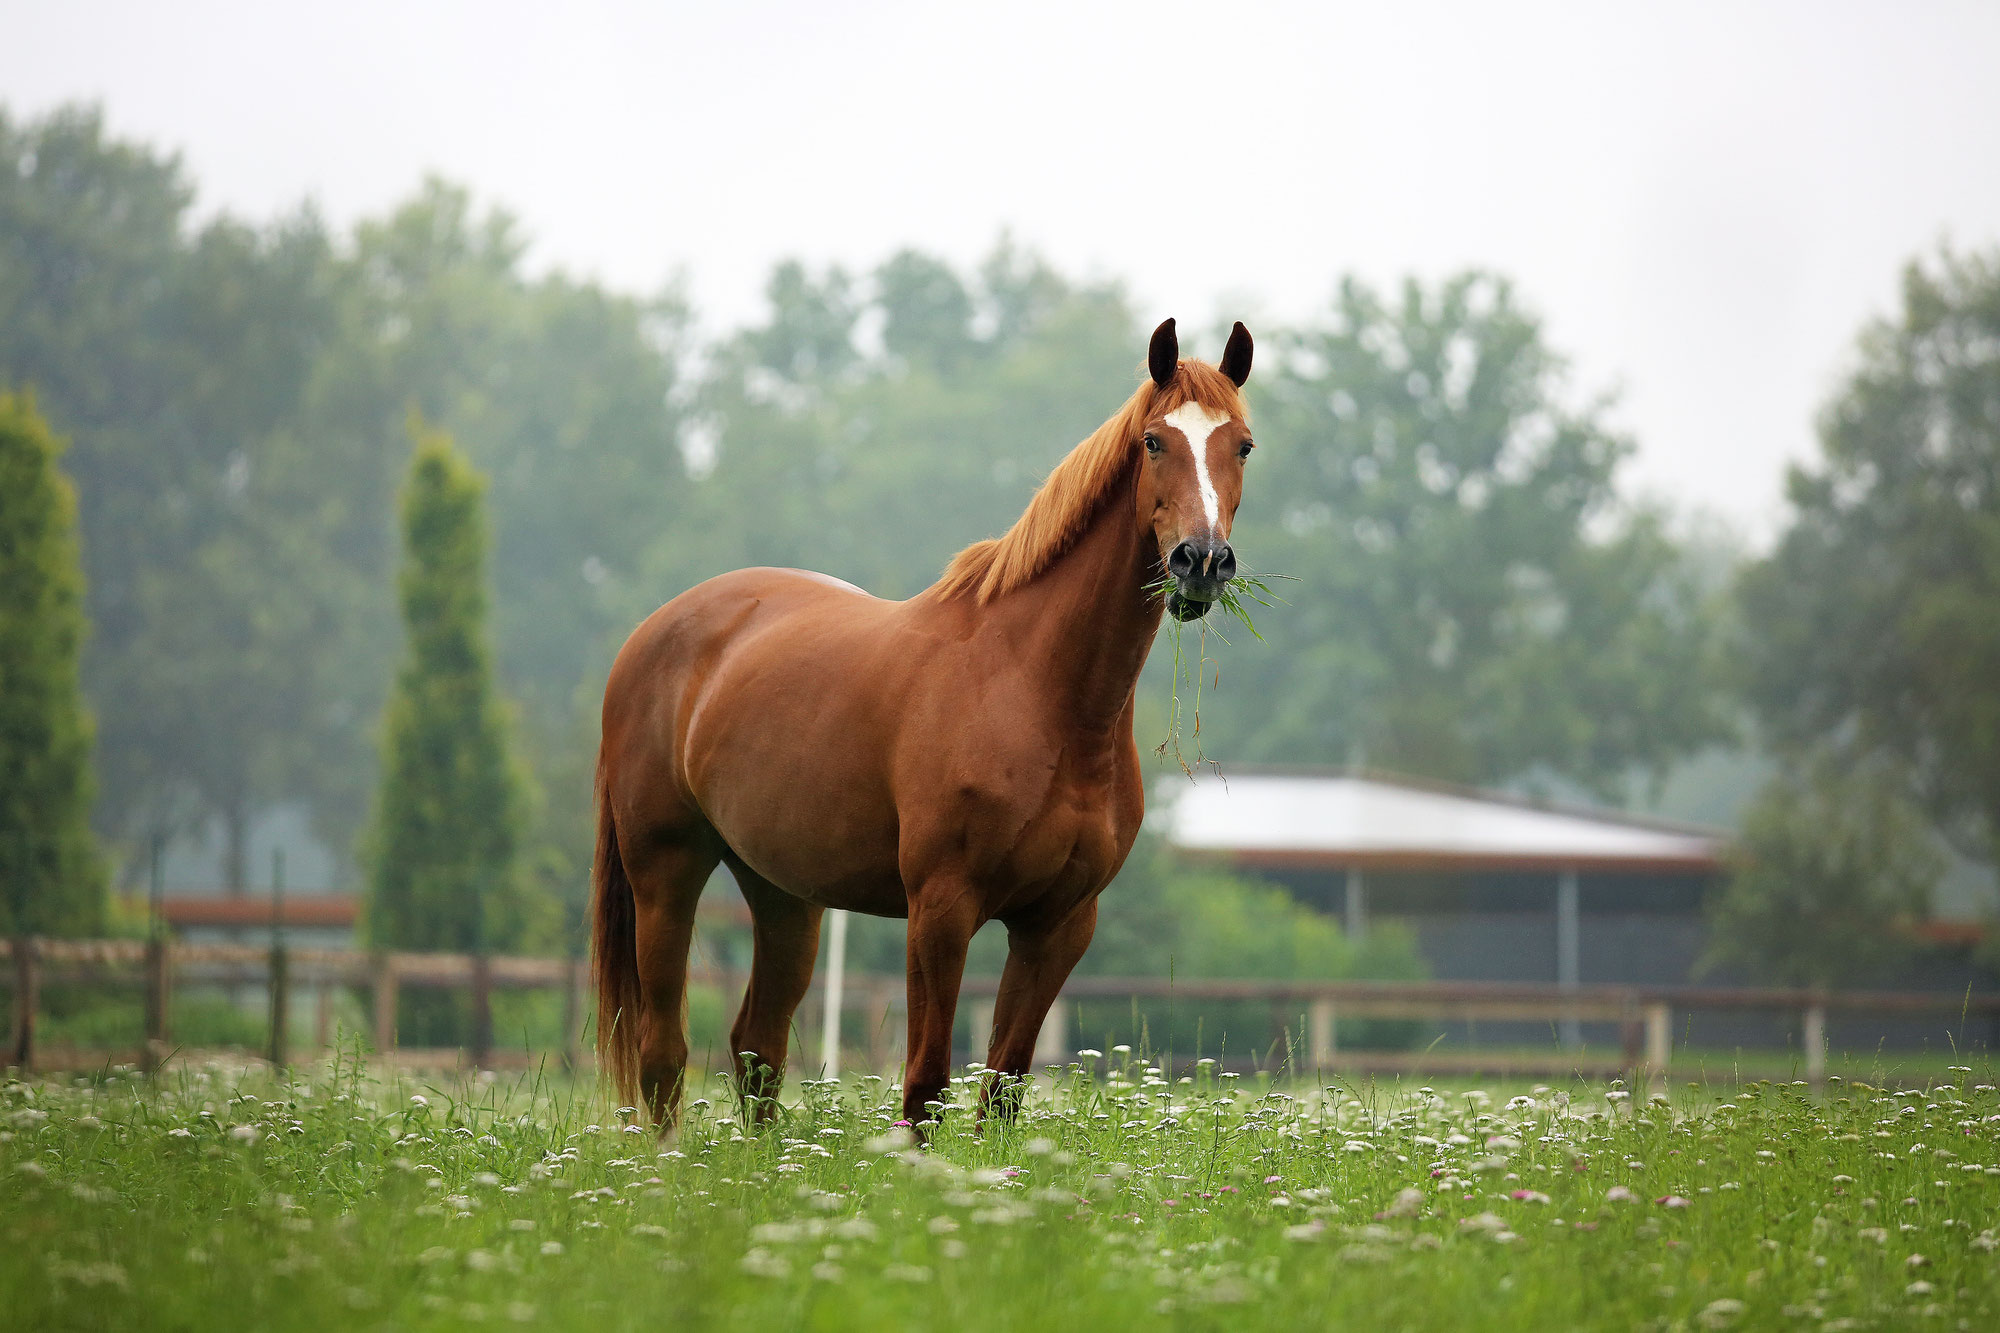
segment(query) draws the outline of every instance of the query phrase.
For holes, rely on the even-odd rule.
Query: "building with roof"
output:
[[[1685,984],[1705,944],[1701,901],[1723,868],[1727,839],[1723,831],[1606,811],[1565,807],[1491,792],[1369,771],[1233,767],[1172,784],[1163,795],[1162,831],[1178,853],[1281,882],[1303,901],[1341,917],[1351,935],[1365,933],[1372,918],[1392,918],[1409,928],[1434,976],[1442,979]]]
[[[1696,968],[1710,943],[1703,902],[1726,870],[1729,836],[1720,829],[1558,804],[1367,770],[1230,766],[1223,772],[1168,783],[1158,794],[1158,827],[1179,855],[1278,882],[1304,902],[1339,917],[1354,936],[1385,920],[1408,930],[1433,977],[1440,980],[1677,987],[1769,984],[1769,978]],[[1935,894],[1932,919],[1918,928],[1934,947],[1896,976],[1873,984],[1907,990],[1985,991],[1994,981],[1972,951],[1980,930],[1960,914],[1994,896]],[[1773,1012],[1686,1015],[1674,1040],[1717,1048],[1797,1044],[1792,1015]],[[1836,1045],[1935,1048],[1947,1037],[1933,1020],[1855,1013],[1829,1028]],[[1568,1023],[1559,1034],[1566,1045],[1617,1038],[1607,1024]],[[1482,1024],[1478,1037],[1502,1041],[1535,1038],[1533,1024]]]

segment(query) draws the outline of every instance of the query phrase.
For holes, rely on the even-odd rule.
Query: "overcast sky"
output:
[[[1578,394],[1614,389],[1640,451],[1631,489],[1719,512],[1759,539],[1778,522],[1782,462],[1811,450],[1813,414],[1839,376],[1861,321],[1893,309],[1900,265],[1944,239],[1966,249],[2000,241],[2000,3],[1676,4],[1649,18],[1635,6],[1502,4],[733,4],[103,3],[0,0],[0,99],[18,116],[79,98],[102,101],[115,131],[182,152],[208,207],[266,219],[310,197],[336,223],[384,210],[436,170],[518,213],[536,242],[534,259],[642,290],[685,270],[705,321],[717,327],[755,316],[768,265],[787,254],[864,266],[907,243],[971,262],[1006,228],[1069,270],[1125,278],[1146,318],[1297,317],[1323,305],[1343,271],[1383,281],[1481,264],[1511,275],[1575,366]]]

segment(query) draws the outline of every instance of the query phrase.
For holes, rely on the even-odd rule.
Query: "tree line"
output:
[[[490,539],[491,698],[456,716],[514,749],[498,800],[522,894],[506,930],[544,939],[577,911],[586,870],[596,705],[610,655],[646,612],[704,577],[750,563],[810,566],[895,598],[927,586],[956,548],[1007,526],[1047,468],[1128,394],[1151,317],[1116,283],[1067,276],[1004,237],[972,271],[905,249],[865,273],[786,262],[772,270],[760,321],[706,338],[678,288],[639,297],[528,266],[518,224],[439,179],[384,216],[338,232],[308,208],[262,227],[196,213],[193,184],[176,158],[108,135],[98,112],[74,107],[28,122],[0,115],[0,373],[67,442],[82,568],[81,680],[95,728],[95,827],[114,873],[155,837],[221,827],[228,887],[242,888],[250,824],[278,802],[303,806],[325,844],[363,865],[384,846],[398,751],[438,714],[407,702],[423,636],[398,577],[420,491],[478,493]],[[1770,556],[1739,563],[1618,490],[1631,445],[1576,388],[1532,313],[1503,278],[1479,271],[1382,292],[1349,278],[1314,318],[1264,330],[1252,402],[1263,441],[1235,545],[1258,570],[1291,576],[1253,641],[1213,652],[1208,747],[1227,759],[1366,764],[1463,782],[1574,786],[1610,799],[1710,746],[1758,744],[1781,756],[1780,776],[1752,819],[1763,866],[1799,867],[1823,803],[1891,812],[1870,822],[1855,910],[1871,921],[1909,909],[1926,839],[1940,832],[1990,861],[2000,823],[2000,280],[1990,259],[1947,255],[1911,267],[1903,314],[1864,333],[1862,365],[1826,413],[1824,458],[1794,471],[1791,526]],[[1168,687],[1157,659],[1141,689],[1141,745],[1164,725]],[[1747,873],[1734,910],[1781,922]]]

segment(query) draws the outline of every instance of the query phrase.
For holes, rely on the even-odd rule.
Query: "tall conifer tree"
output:
[[[382,739],[384,769],[370,854],[372,876],[368,931],[379,946],[441,950],[503,949],[521,944],[529,926],[516,857],[527,803],[527,781],[510,754],[510,722],[494,686],[486,624],[484,481],[445,433],[416,428],[417,445],[401,501],[404,554],[400,593],[406,640],[401,668],[385,712]],[[428,1027],[414,1008],[408,1018]]]
[[[0,394],[0,929],[7,933],[78,934],[93,932],[102,922],[103,880],[89,824],[91,724],[79,688],[79,656],[85,628],[74,491],[57,466],[61,447],[26,394]]]

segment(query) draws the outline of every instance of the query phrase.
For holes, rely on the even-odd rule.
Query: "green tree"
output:
[[[756,366],[794,384],[833,381],[859,359],[853,336],[860,309],[852,291],[852,280],[840,266],[829,267],[821,278],[815,280],[800,262],[787,260],[776,267],[765,289],[772,315],[767,323],[742,335],[737,341]]]
[[[1136,385],[1141,334],[1122,292],[1110,286],[1069,287],[1036,263],[1004,250],[986,267],[1003,291],[967,283],[935,259],[905,252],[880,269],[925,278],[922,287],[970,295],[973,311],[1010,312],[993,337],[956,343],[942,365],[911,332],[901,351],[865,358],[791,358],[786,379],[776,379],[770,349],[793,346],[834,302],[801,294],[838,287],[837,274],[816,288],[795,264],[781,265],[773,277],[771,317],[721,347],[697,407],[712,428],[713,463],[682,499],[690,522],[659,543],[635,613],[705,577],[747,564],[820,568],[886,597],[907,597],[931,583],[956,549],[1011,525],[1049,468],[1114,410]],[[890,283],[872,304],[841,315],[826,337],[844,347],[851,325],[863,315],[893,316],[881,303],[895,287]],[[830,366],[810,375],[798,367]],[[929,308],[912,295],[911,309]]]
[[[444,433],[420,428],[402,503],[405,561],[399,582],[406,638],[404,657],[383,719],[383,769],[370,848],[371,883],[367,922],[372,942],[385,947],[449,950],[507,949],[525,943],[538,925],[519,875],[520,831],[529,801],[526,778],[510,755],[509,721],[494,685],[486,628],[484,483]]]
[[[1910,952],[1909,922],[1923,915],[1944,863],[1927,820],[1904,796],[1900,776],[1877,764],[1853,768],[1843,756],[1822,751],[1774,779],[1746,811],[1731,873],[1708,908],[1711,943],[1701,965],[1703,970],[1733,964],[1749,969],[1759,980],[1806,986],[1856,986],[1880,977]]]
[[[225,881],[242,888],[247,827],[259,807],[288,796],[314,799],[325,785],[327,745],[346,731],[319,706],[340,628],[340,567],[327,560],[321,516],[331,510],[326,487],[301,485],[296,438],[284,438],[330,338],[342,270],[319,223],[307,214],[260,232],[223,219],[195,231],[186,226],[192,191],[175,160],[108,138],[96,111],[69,108],[20,127],[0,115],[0,377],[36,384],[44,408],[75,440],[68,462],[78,482],[92,628],[84,679],[96,707],[104,829],[136,837],[218,820],[226,836]]]
[[[493,662],[502,688],[522,706],[517,742],[552,794],[521,838],[531,875],[579,909],[590,846],[590,771],[604,670],[633,623],[634,588],[653,545],[687,546],[687,475],[680,448],[680,364],[687,342],[687,310],[673,290],[651,299],[628,298],[557,274],[530,280],[520,269],[525,240],[508,214],[478,207],[466,191],[434,178],[387,216],[356,228],[352,287],[343,291],[342,334],[318,369],[298,433],[314,445],[307,462],[338,509],[331,546],[362,583],[326,705],[351,718],[379,711],[395,642],[393,582],[395,490],[409,459],[401,423],[411,404],[452,436],[490,482]],[[343,786],[320,797],[324,828],[335,841],[365,810],[373,774],[350,729],[347,741],[326,747]]]
[[[260,233],[220,220],[196,235],[171,268],[159,339],[181,345],[166,421],[134,421],[97,442],[159,451],[178,459],[167,479],[180,505],[136,493],[129,478],[100,498],[129,515],[130,525],[114,537],[131,615],[98,658],[100,715],[124,756],[114,800],[137,795],[140,809],[157,823],[162,799],[219,823],[224,836],[223,884],[232,893],[246,890],[248,832],[259,811],[286,798],[312,803],[333,789],[325,762],[347,730],[326,703],[337,682],[330,672],[358,590],[352,568],[328,557],[331,512],[295,425],[318,360],[337,333],[332,306],[342,276],[329,239],[310,218]],[[150,550],[133,545],[139,531],[153,534]]]
[[[884,314],[882,334],[884,349],[910,366],[950,375],[976,350],[972,330],[973,302],[966,286],[947,263],[914,250],[903,250],[875,270],[876,302]]]
[[[1005,231],[980,267],[979,280],[985,313],[992,323],[991,346],[1003,351],[1024,336],[1036,330],[1069,296],[1073,288],[1039,256],[1018,246]]]
[[[366,816],[377,769],[360,720],[379,714],[396,655],[396,492],[410,456],[402,424],[412,404],[455,435],[492,481],[495,661],[501,682],[524,705],[520,742],[542,770],[566,776],[523,840],[547,881],[576,889],[587,853],[592,694],[629,623],[630,592],[652,543],[670,541],[685,510],[677,390],[688,316],[676,293],[636,300],[556,275],[531,279],[521,272],[522,237],[509,217],[434,179],[398,208],[337,238],[308,212],[267,228],[191,220],[192,185],[174,158],[108,136],[97,111],[73,107],[25,124],[0,115],[0,382],[35,383],[43,411],[75,441],[66,462],[78,484],[92,628],[83,672],[99,723],[100,828],[130,838],[217,826],[225,836],[224,880],[241,887],[252,821],[276,802],[303,802],[328,845],[349,848]]]
[[[1794,519],[1770,556],[1746,572],[1741,587],[1749,695],[1777,748],[1794,753],[1829,744],[1852,755],[1894,759],[1919,798],[1968,856],[2000,861],[2000,251],[1964,257],[1945,250],[1930,264],[1912,263],[1904,273],[1902,314],[1869,325],[1859,340],[1859,365],[1821,419],[1821,459],[1790,470],[1788,489]]]
[[[1370,764],[1452,780],[1493,782],[1549,772],[1613,796],[1636,765],[1658,767],[1728,734],[1717,669],[1716,600],[1654,515],[1621,506],[1612,483],[1631,446],[1602,423],[1599,409],[1564,406],[1562,364],[1502,280],[1474,272],[1428,290],[1412,280],[1393,304],[1353,279],[1343,283],[1330,323],[1268,338],[1252,390],[1263,447],[1253,457],[1234,544],[1247,565],[1297,577],[1277,587],[1288,601],[1259,622],[1268,641],[1227,656],[1213,722],[1237,739],[1229,752],[1242,757]],[[1258,701],[1237,728],[1235,699]]]
[[[61,446],[25,395],[0,393],[0,870],[7,888],[0,900],[0,932],[80,935],[96,929],[102,920],[103,882],[89,823],[91,725],[79,689],[79,656],[85,633],[74,492],[57,467]]]

